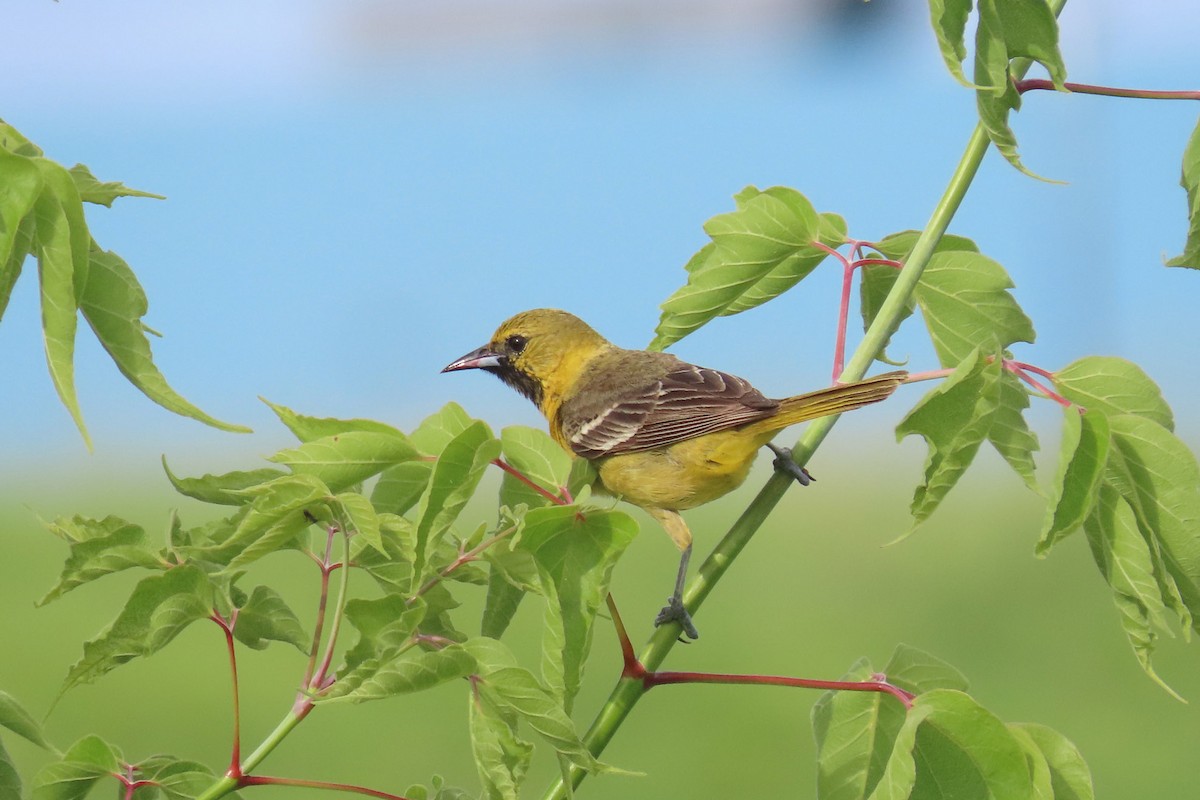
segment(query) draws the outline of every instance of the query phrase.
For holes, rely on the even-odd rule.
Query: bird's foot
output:
[[[792,477],[802,486],[806,486],[816,480],[808,471],[793,460],[790,448],[781,447],[769,442],[766,446],[777,455],[772,464],[776,470]]]
[[[694,624],[690,615],[679,596],[674,595],[668,599],[668,603],[657,615],[654,622],[655,627],[672,622],[678,622],[688,639],[695,640],[699,638],[699,633]],[[681,635],[680,641],[686,643]]]

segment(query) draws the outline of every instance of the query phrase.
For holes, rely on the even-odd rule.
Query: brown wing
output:
[[[563,428],[573,452],[583,457],[590,458],[649,450],[771,416],[779,406],[779,401],[768,399],[743,379],[715,370],[699,367],[679,361],[661,378],[632,393],[604,405],[595,413],[578,417]]]

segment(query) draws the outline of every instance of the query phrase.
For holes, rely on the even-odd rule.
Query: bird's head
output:
[[[579,373],[590,358],[602,349],[610,346],[606,339],[577,317],[558,309],[536,309],[517,314],[501,324],[487,344],[465,355],[446,366],[442,371],[447,372],[468,369],[482,369],[496,375],[544,410],[543,401],[548,393],[560,395]]]

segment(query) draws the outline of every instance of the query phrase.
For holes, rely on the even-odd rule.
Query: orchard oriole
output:
[[[668,353],[623,349],[612,344],[580,319],[561,310],[537,309],[515,315],[500,326],[487,344],[448,364],[442,372],[479,368],[491,373],[533,401],[549,422],[550,435],[571,454],[590,460],[597,470],[599,489],[643,508],[659,522],[682,552],[674,593],[656,619],[656,625],[678,620],[689,638],[699,637],[681,598],[692,544],[691,532],[679,513],[724,495],[745,481],[759,448],[767,444],[777,453],[776,466],[789,470],[803,484],[809,477],[785,452],[769,443],[779,430],[806,420],[847,411],[885,399],[904,381],[907,373],[900,371],[782,399],[769,399],[743,379],[719,371],[689,364]]]

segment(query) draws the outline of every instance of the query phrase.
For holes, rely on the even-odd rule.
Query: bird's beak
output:
[[[447,372],[480,368],[494,368],[500,366],[504,356],[493,351],[489,346],[486,345],[468,353],[449,364],[440,371],[444,373]]]

